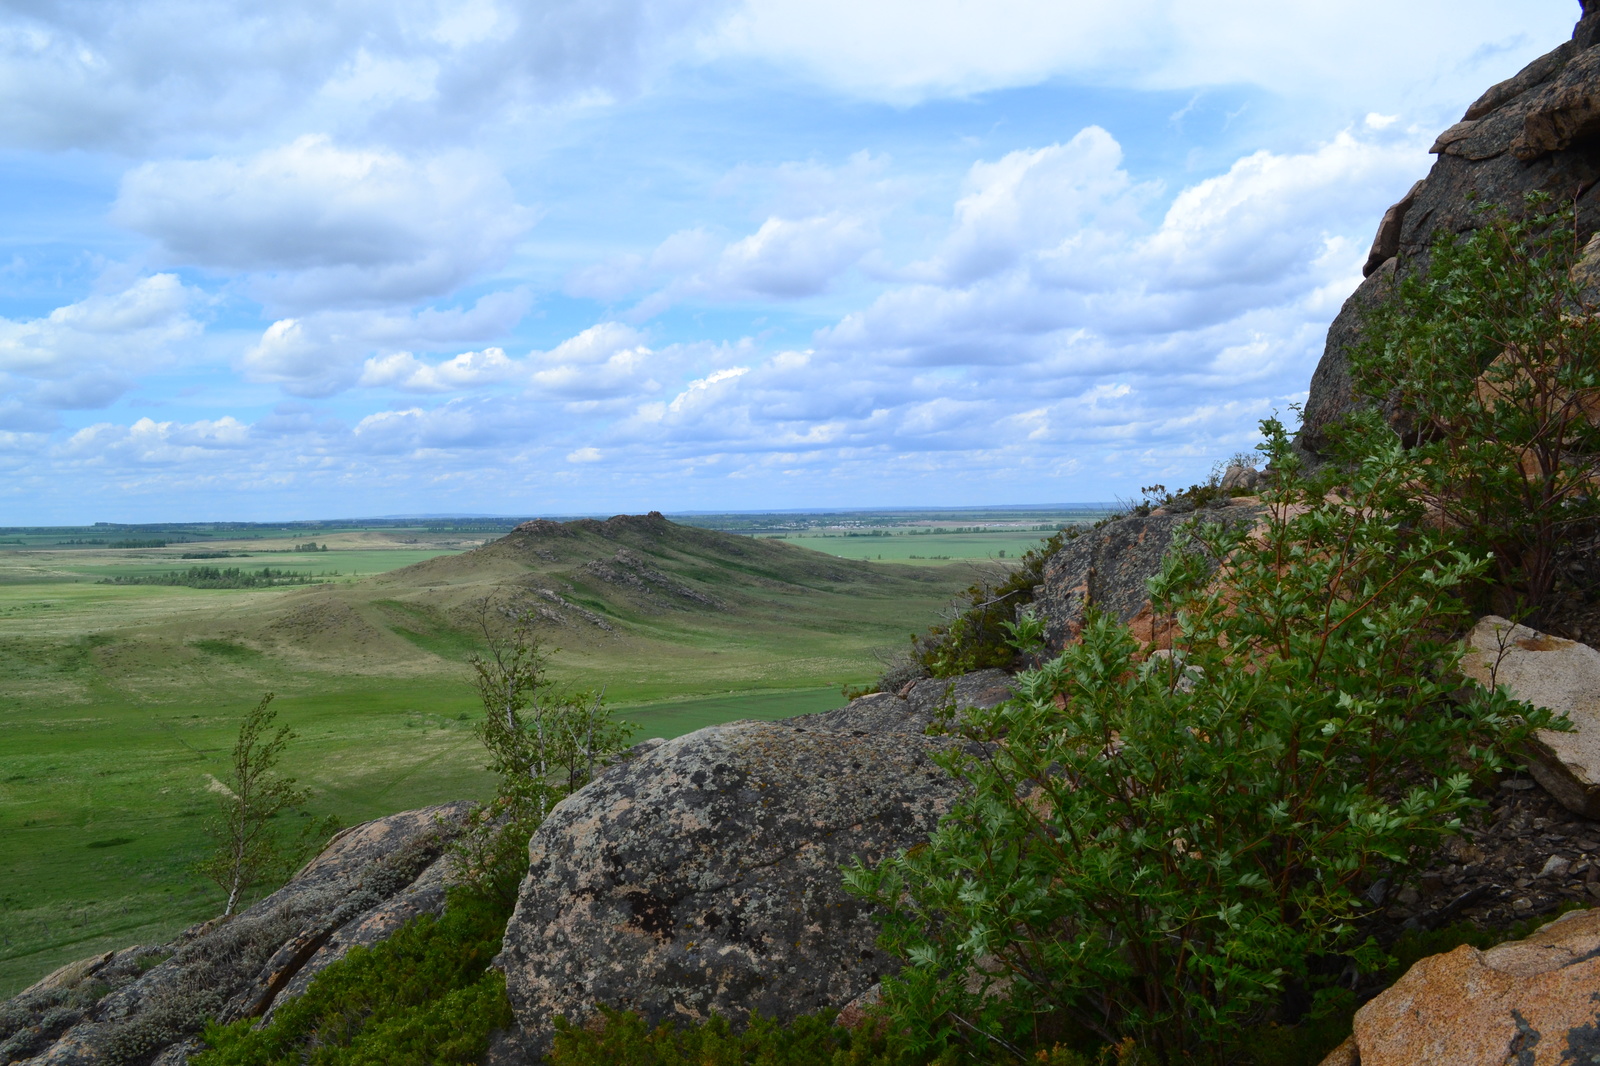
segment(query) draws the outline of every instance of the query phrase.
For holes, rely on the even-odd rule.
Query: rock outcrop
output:
[[[932,758],[950,740],[921,734],[941,701],[997,703],[1008,695],[1003,673],[989,670],[954,682],[923,680],[902,695],[866,696],[837,711],[776,722],[735,722],[682,736],[611,770],[558,805],[530,842],[530,866],[500,959],[525,1051],[537,1054],[547,1048],[556,1015],[580,1022],[602,1005],[637,1010],[651,1025],[666,1019],[690,1022],[718,1013],[740,1022],[751,1009],[779,1018],[850,1003],[896,964],[876,947],[877,929],[864,902],[844,892],[839,868],[856,859],[871,862],[924,840],[959,793],[957,784]]]
[[[376,943],[419,914],[440,912],[444,907],[448,860],[441,855],[471,806],[463,802],[392,815],[344,831],[282,888],[229,920],[215,920],[192,927],[169,945],[129,948],[64,967],[11,1000],[0,1011],[0,1063],[25,1062],[39,1066],[155,1063],[176,1066],[196,1047],[192,1039],[208,1017],[227,1021],[266,1014],[281,996],[299,993],[314,974],[358,944]]]
[[[1010,676],[999,669],[984,669],[952,679],[923,678],[909,684],[899,693],[877,693],[855,699],[846,706],[835,710],[791,718],[788,722],[805,728],[833,732],[922,733],[934,722],[942,708],[993,707],[1012,696]]]
[[[1348,370],[1348,353],[1359,340],[1361,320],[1367,309],[1385,294],[1396,275],[1426,268],[1429,250],[1442,235],[1471,231],[1487,206],[1520,212],[1526,193],[1538,191],[1575,204],[1580,237],[1586,240],[1600,227],[1600,223],[1600,93],[1600,5],[1588,1],[1571,39],[1484,94],[1468,108],[1462,120],[1441,134],[1431,150],[1439,157],[1429,173],[1383,216],[1365,267],[1366,279],[1346,302],[1328,332],[1325,351],[1312,380],[1298,443],[1314,454],[1326,444],[1324,429],[1356,405]]]
[[[1468,636],[1469,651],[1462,661],[1462,671],[1484,686],[1505,685],[1515,697],[1559,713],[1574,727],[1570,732],[1539,730],[1528,750],[1530,772],[1540,784],[1568,809],[1592,819],[1600,819],[1600,651],[1581,643],[1545,634],[1494,615],[1481,619]]]
[[[1452,1066],[1552,1066],[1600,1061],[1600,935],[1599,909],[1566,914],[1525,939],[1481,951],[1464,945],[1448,953],[1420,960],[1397,983],[1356,1011],[1353,1037],[1324,1060],[1323,1066],[1414,1066],[1437,1063]]]
[[[1180,529],[1190,521],[1254,522],[1260,511],[1253,496],[1220,501],[1225,505],[1182,514],[1154,513],[1144,517],[1129,516],[1088,531],[1070,541],[1046,561],[1041,582],[1034,594],[1034,605],[1046,620],[1046,643],[1054,651],[1077,639],[1089,606],[1114,614],[1121,622],[1136,623],[1150,608],[1147,581],[1157,574]]]

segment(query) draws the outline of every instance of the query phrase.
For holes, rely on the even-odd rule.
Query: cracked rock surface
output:
[[[392,815],[342,831],[285,886],[229,920],[216,919],[193,927],[165,946],[130,948],[67,965],[0,1006],[0,1063],[75,1066],[92,1064],[181,1066],[198,1046],[194,1038],[207,1018],[229,1021],[268,1013],[280,996],[301,992],[314,974],[355,946],[381,940],[414,916],[443,911],[448,858],[441,856],[446,844],[457,832],[471,804],[461,802]]]
[[[705,1020],[713,1011],[741,1022],[750,1009],[781,1017],[849,1003],[895,965],[875,944],[877,929],[865,904],[843,891],[839,868],[857,857],[869,862],[924,840],[957,795],[957,785],[931,758],[947,741],[904,730],[922,717],[911,701],[883,695],[857,715],[721,725],[676,738],[607,773],[558,805],[530,842],[530,866],[500,959],[526,1053],[546,1051],[558,1014],[579,1023],[601,1006],[637,1010],[648,1022]],[[986,677],[967,687],[988,692],[998,679]]]

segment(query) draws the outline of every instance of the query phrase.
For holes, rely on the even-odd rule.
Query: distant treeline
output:
[[[264,567],[258,571],[248,571],[238,567],[222,568],[210,566],[196,566],[183,571],[172,571],[162,574],[112,577],[100,580],[100,584],[176,586],[204,589],[236,589],[315,584],[340,575],[336,573],[315,576]]]
[[[179,544],[188,542],[186,538],[180,538],[176,540],[160,539],[128,539],[112,541],[106,546],[113,549],[144,548],[163,548],[175,543]]]

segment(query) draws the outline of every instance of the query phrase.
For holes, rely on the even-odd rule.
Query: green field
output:
[[[1014,561],[1039,543],[1043,534],[1033,531],[985,531],[977,533],[917,533],[887,532],[879,534],[809,532],[783,535],[781,540],[846,559],[892,562],[928,563],[987,560]]]
[[[555,677],[572,687],[599,688],[644,737],[676,735],[729,719],[782,717],[838,706],[841,686],[871,680],[881,667],[875,651],[903,643],[971,579],[972,565],[890,566],[833,558],[786,544],[665,525],[661,530],[632,528],[510,548],[515,537],[470,555],[460,531],[348,530],[299,537],[331,544],[330,552],[263,551],[255,538],[126,549],[87,544],[0,546],[0,931],[0,995],[11,994],[61,963],[111,948],[160,941],[218,910],[218,895],[190,872],[205,843],[201,830],[239,718],[265,691],[277,692],[281,718],[299,732],[285,766],[314,791],[313,810],[350,823],[429,803],[486,796],[491,787],[473,731],[478,708],[467,680],[466,656],[481,645],[472,610],[487,597],[550,593],[566,604],[544,632]],[[98,584],[104,576],[169,572],[199,564],[340,573],[333,584],[297,588],[226,590]],[[195,550],[230,552],[227,560],[181,560]],[[934,544],[933,535],[885,539]]]

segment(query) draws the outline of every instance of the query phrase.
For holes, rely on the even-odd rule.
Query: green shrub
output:
[[[1404,279],[1365,319],[1362,343],[1351,354],[1351,372],[1357,390],[1382,405],[1418,460],[1417,493],[1470,549],[1494,554],[1488,601],[1503,614],[1525,614],[1547,604],[1556,587],[1563,549],[1572,532],[1600,519],[1600,493],[1594,492],[1600,435],[1600,319],[1582,284],[1569,272],[1581,253],[1570,204],[1551,209],[1549,197],[1535,195],[1519,219],[1498,211],[1484,213],[1481,227],[1465,238],[1447,237],[1434,246],[1428,271]]]
[[[1066,527],[1023,554],[1018,566],[999,579],[976,581],[956,599],[954,616],[948,624],[932,626],[925,634],[912,634],[912,660],[932,677],[947,678],[986,668],[1010,668],[1018,662],[1018,651],[1010,645],[1007,624],[1013,621],[1018,610],[1033,602],[1034,592],[1042,581],[1044,566],[1049,557],[1083,532],[1079,527]]]
[[[510,912],[526,870],[528,840],[554,804],[591,780],[595,772],[619,758],[636,726],[617,719],[603,703],[603,692],[562,693],[547,673],[547,660],[527,615],[516,615],[509,636],[498,636],[491,623],[492,605],[486,600],[480,606],[479,623],[488,652],[468,658],[484,712],[478,731],[490,757],[488,768],[500,777],[495,795],[489,803],[476,806],[450,850],[456,875],[479,891],[493,896]]]
[[[963,711],[958,730],[983,743],[952,748],[940,759],[971,787],[924,847],[845,873],[849,886],[881,909],[884,944],[908,962],[884,987],[898,1040],[919,1054],[996,1043],[1024,1046],[1134,1043],[1160,1062],[1241,1059],[1240,1030],[1269,1022],[1289,980],[1307,984],[1315,957],[1342,952],[1369,971],[1386,961],[1376,943],[1354,943],[1353,922],[1368,908],[1358,893],[1376,872],[1418,862],[1459,825],[1472,777],[1500,770],[1503,749],[1552,722],[1550,714],[1479,689],[1459,703],[1455,632],[1464,617],[1452,590],[1483,572],[1487,562],[1449,549],[1408,494],[1419,467],[1386,429],[1369,419],[1343,472],[1303,477],[1280,423],[1262,423],[1275,473],[1262,528],[1254,533],[1214,522],[1192,528],[1204,551],[1172,551],[1150,590],[1157,609],[1174,627],[1171,647],[1153,655],[1110,617],[1090,615],[1079,645],[1016,680],[1019,697],[996,708]],[[1324,990],[1318,1013],[1338,1009]]]
[[[490,1032],[512,1022],[501,973],[486,968],[500,946],[509,910],[484,895],[455,890],[443,917],[422,916],[371,948],[359,946],[315,976],[302,996],[282,1002],[269,1024],[258,1030],[250,1018],[228,1025],[209,1024],[203,1033],[207,1049],[190,1060],[197,1066],[417,1066],[478,1063],[486,1050]]]

